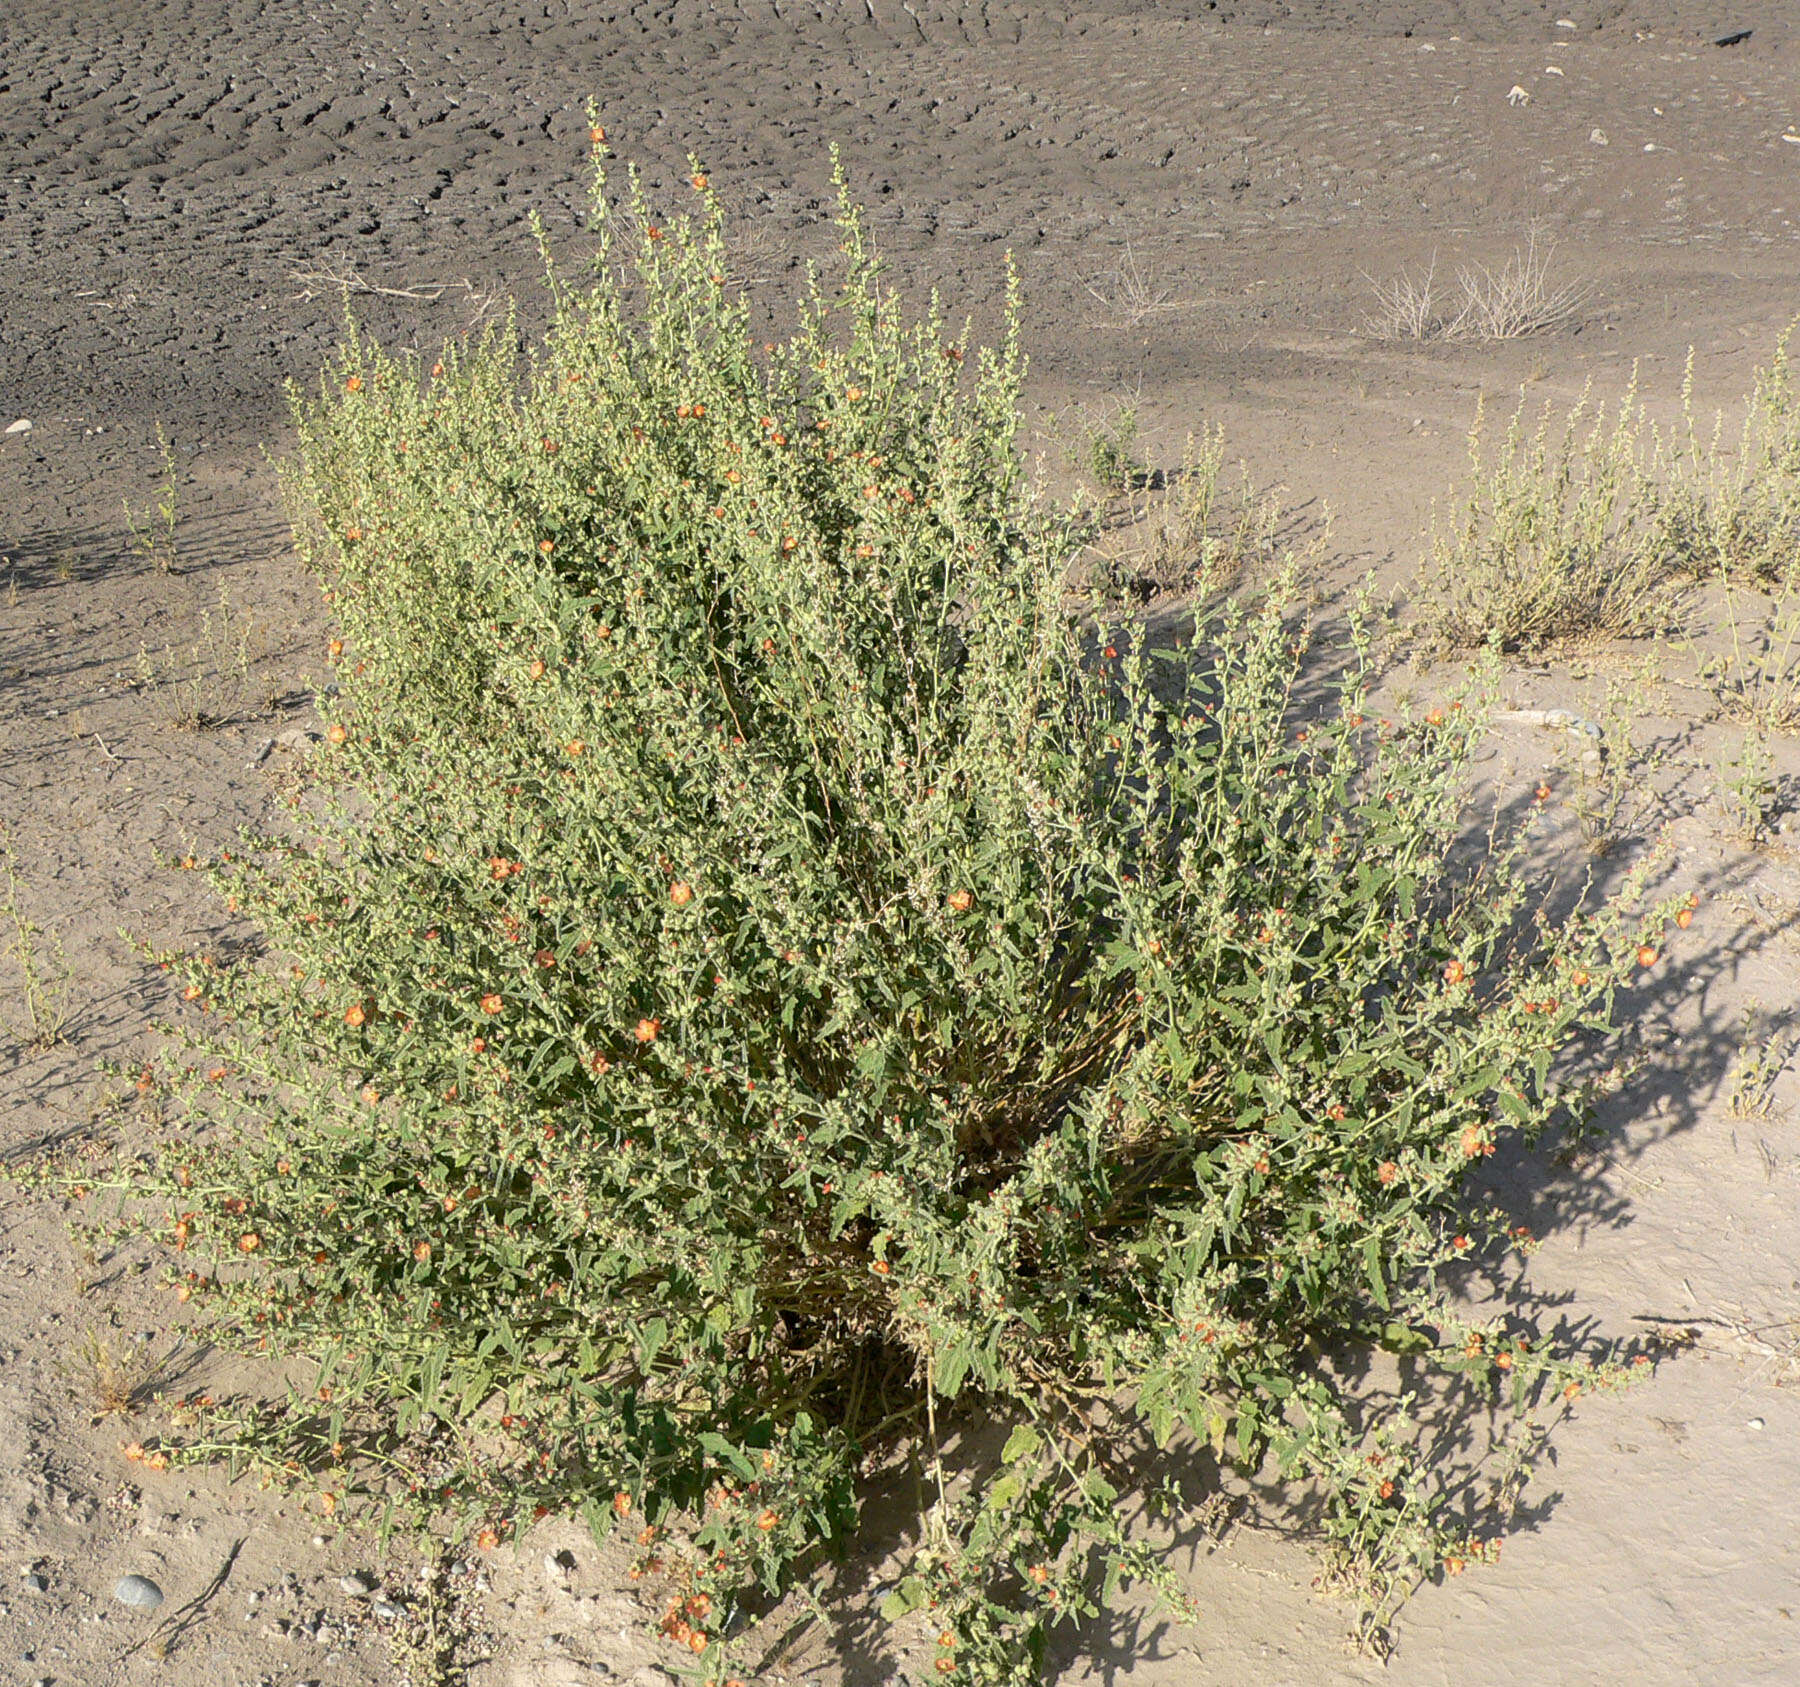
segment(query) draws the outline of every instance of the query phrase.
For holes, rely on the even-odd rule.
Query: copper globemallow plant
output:
[[[352,334],[314,397],[297,397],[299,537],[357,654],[292,823],[211,868],[273,959],[174,964],[214,1011],[183,1035],[238,1076],[202,1085],[172,1048],[156,1088],[188,1121],[134,1186],[214,1339],[296,1364],[288,1407],[218,1406],[185,1457],[232,1453],[371,1509],[453,1517],[486,1549],[548,1512],[580,1511],[598,1531],[642,1513],[639,1571],[671,1578],[701,1680],[745,1676],[745,1627],[858,1527],[859,1477],[905,1443],[941,1469],[965,1420],[1007,1430],[963,1486],[933,1481],[915,1558],[883,1608],[944,1634],[930,1679],[1032,1680],[1047,1632],[1129,1573],[1179,1592],[1121,1503],[1142,1444],[1187,1435],[1225,1462],[1320,1483],[1325,1547],[1361,1587],[1372,1626],[1416,1578],[1487,1552],[1451,1514],[1402,1412],[1371,1437],[1357,1429],[1341,1355],[1386,1346],[1429,1368],[1500,1380],[1527,1406],[1614,1374],[1542,1343],[1477,1345],[1440,1278],[1453,1259],[1505,1260],[1505,1222],[1467,1199],[1470,1167],[1581,1104],[1568,1061],[1605,1031],[1613,995],[1664,934],[1645,866],[1617,899],[1547,922],[1528,901],[1523,830],[1468,848],[1462,806],[1480,699],[1422,726],[1367,722],[1363,646],[1321,652],[1278,588],[1155,643],[1140,624],[1093,625],[1066,592],[1080,524],[1031,492],[1017,453],[1022,311],[1014,290],[998,351],[901,311],[844,196],[839,277],[813,288],[787,341],[758,350],[703,171],[698,220],[657,220],[634,178],[619,217],[596,139],[596,280],[555,286],[555,322],[529,358],[501,331],[425,365]]]

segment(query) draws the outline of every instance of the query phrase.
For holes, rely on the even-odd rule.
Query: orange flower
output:
[[[480,1551],[487,1552],[494,1550],[500,1543],[500,1536],[493,1527],[489,1526],[481,1529],[475,1537],[475,1542]]]
[[[621,1491],[615,1494],[612,1504],[615,1515],[622,1518],[628,1515],[632,1508],[632,1500],[629,1494]]]
[[[701,172],[696,172],[691,178],[692,185],[696,191],[704,191],[708,185],[708,178],[706,174]]]
[[[1398,1168],[1395,1162],[1389,1160],[1381,1163],[1377,1170],[1378,1180],[1384,1185],[1391,1185],[1398,1176]]]
[[[345,381],[345,391],[354,393],[361,390],[363,385],[361,376],[353,375]]]
[[[546,671],[546,664],[540,659],[532,662],[528,669],[528,675],[533,680],[541,679]]]
[[[1676,924],[1682,929],[1686,929],[1692,924],[1693,912],[1690,908],[1684,908],[1676,914]]]
[[[1462,1152],[1466,1158],[1475,1158],[1488,1151],[1479,1126],[1469,1125],[1462,1131],[1460,1140]]]
[[[851,403],[859,402],[864,396],[863,388],[852,386],[846,389],[846,397]]]
[[[1443,976],[1446,982],[1454,985],[1463,981],[1467,975],[1463,963],[1459,961],[1453,961],[1444,967]]]
[[[190,984],[183,989],[182,996],[183,1001],[193,1002],[201,998],[203,992],[201,987],[195,984]]]
[[[363,536],[360,527],[352,525],[344,531],[343,538],[346,543],[355,543],[360,541]]]
[[[431,1244],[427,1241],[421,1240],[415,1244],[412,1253],[415,1260],[420,1263],[428,1262],[432,1254]]]
[[[604,144],[606,140],[606,136],[604,128],[598,125],[590,126],[589,133],[590,142],[596,146]]]
[[[326,736],[332,744],[342,744],[347,741],[348,735],[347,729],[340,723],[333,723],[328,729]]]
[[[1659,957],[1658,952],[1654,947],[1646,944],[1639,947],[1636,953],[1637,964],[1642,968],[1647,969],[1655,965]]]
[[[372,1085],[364,1085],[359,1093],[359,1098],[364,1105],[372,1107],[378,1104],[380,1100],[380,1092]]]
[[[237,1245],[239,1251],[248,1254],[255,1252],[261,1247],[262,1243],[260,1236],[254,1232],[247,1232],[239,1237]]]
[[[966,913],[972,906],[973,896],[967,889],[959,889],[951,894],[947,899],[948,906],[957,913]]]
[[[553,551],[554,547],[554,542],[547,538],[539,541],[538,548],[541,553],[547,555]]]
[[[360,1028],[366,1023],[367,1013],[364,1006],[361,1002],[356,1002],[346,1009],[343,1015],[344,1022],[352,1028]]]
[[[891,1266],[889,1262],[879,1259],[872,1262],[871,1269],[876,1274],[885,1276],[891,1273]]]
[[[692,899],[692,888],[686,881],[676,881],[670,888],[670,900],[675,906],[680,907],[687,905]]]
[[[145,1450],[141,1443],[133,1442],[121,1444],[121,1449],[128,1461],[135,1462],[141,1462],[145,1457]]]
[[[328,656],[334,660],[342,656],[345,645],[341,639],[334,638],[328,642]]]
[[[578,759],[585,754],[587,746],[583,740],[578,738],[570,740],[564,747],[566,754],[572,759]]]
[[[765,1510],[757,1518],[757,1528],[766,1533],[777,1527],[780,1521],[779,1515],[774,1510]]]
[[[503,999],[496,993],[489,992],[481,996],[479,1004],[482,1012],[489,1015],[498,1015],[503,1009]]]
[[[1448,1574],[1452,1576],[1461,1574],[1465,1566],[1465,1561],[1461,1556],[1451,1555],[1445,1558],[1444,1565]]]
[[[660,1030],[660,1020],[647,1017],[639,1020],[635,1026],[634,1035],[639,1044],[649,1044],[656,1040]]]
[[[1540,802],[1548,801],[1552,794],[1551,787],[1546,783],[1540,783],[1535,792],[1536,799]]]
[[[542,969],[549,970],[554,969],[556,962],[556,958],[553,952],[547,948],[538,950],[535,957],[536,964]]]

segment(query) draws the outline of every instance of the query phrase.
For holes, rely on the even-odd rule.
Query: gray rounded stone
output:
[[[148,1610],[160,1606],[164,1601],[164,1594],[157,1584],[145,1577],[132,1574],[120,1579],[113,1591],[113,1596],[116,1601],[131,1607]]]

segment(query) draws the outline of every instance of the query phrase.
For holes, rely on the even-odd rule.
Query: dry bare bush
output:
[[[1496,270],[1481,264],[1459,272],[1461,307],[1446,329],[1447,339],[1509,340],[1554,330],[1573,321],[1593,295],[1590,285],[1577,282],[1555,283],[1550,276],[1555,242],[1544,241],[1535,227],[1529,230],[1525,247],[1519,248]]]
[[[1095,279],[1083,279],[1086,290],[1112,316],[1129,326],[1135,326],[1156,313],[1184,308],[1184,302],[1171,298],[1171,289],[1164,283],[1154,262],[1141,257],[1129,239],[1121,256],[1110,271]]]
[[[1480,264],[1459,269],[1454,303],[1443,298],[1437,287],[1435,254],[1421,277],[1405,270],[1388,282],[1364,275],[1375,295],[1378,310],[1367,320],[1370,333],[1388,340],[1509,340],[1554,330],[1574,320],[1593,295],[1589,284],[1576,282],[1556,283],[1550,274],[1555,248],[1534,226],[1521,247],[1496,269]]]

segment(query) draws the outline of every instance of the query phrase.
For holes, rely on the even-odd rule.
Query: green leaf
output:
[[[1365,1276],[1377,1304],[1385,1311],[1391,1307],[1382,1269],[1380,1236],[1372,1234],[1365,1238],[1362,1253]]]
[[[1023,1424],[1014,1428],[1008,1438],[1002,1451],[1002,1461],[1009,1466],[1034,1455],[1041,1444],[1041,1437],[1036,1428],[1028,1424]]]
[[[711,1431],[701,1431],[696,1438],[701,1447],[729,1465],[746,1480],[756,1480],[756,1468],[743,1452],[718,1433]]]
[[[880,1605],[880,1613],[887,1622],[896,1622],[927,1604],[930,1597],[929,1587],[922,1578],[910,1576],[903,1579],[894,1590],[884,1597]]]

